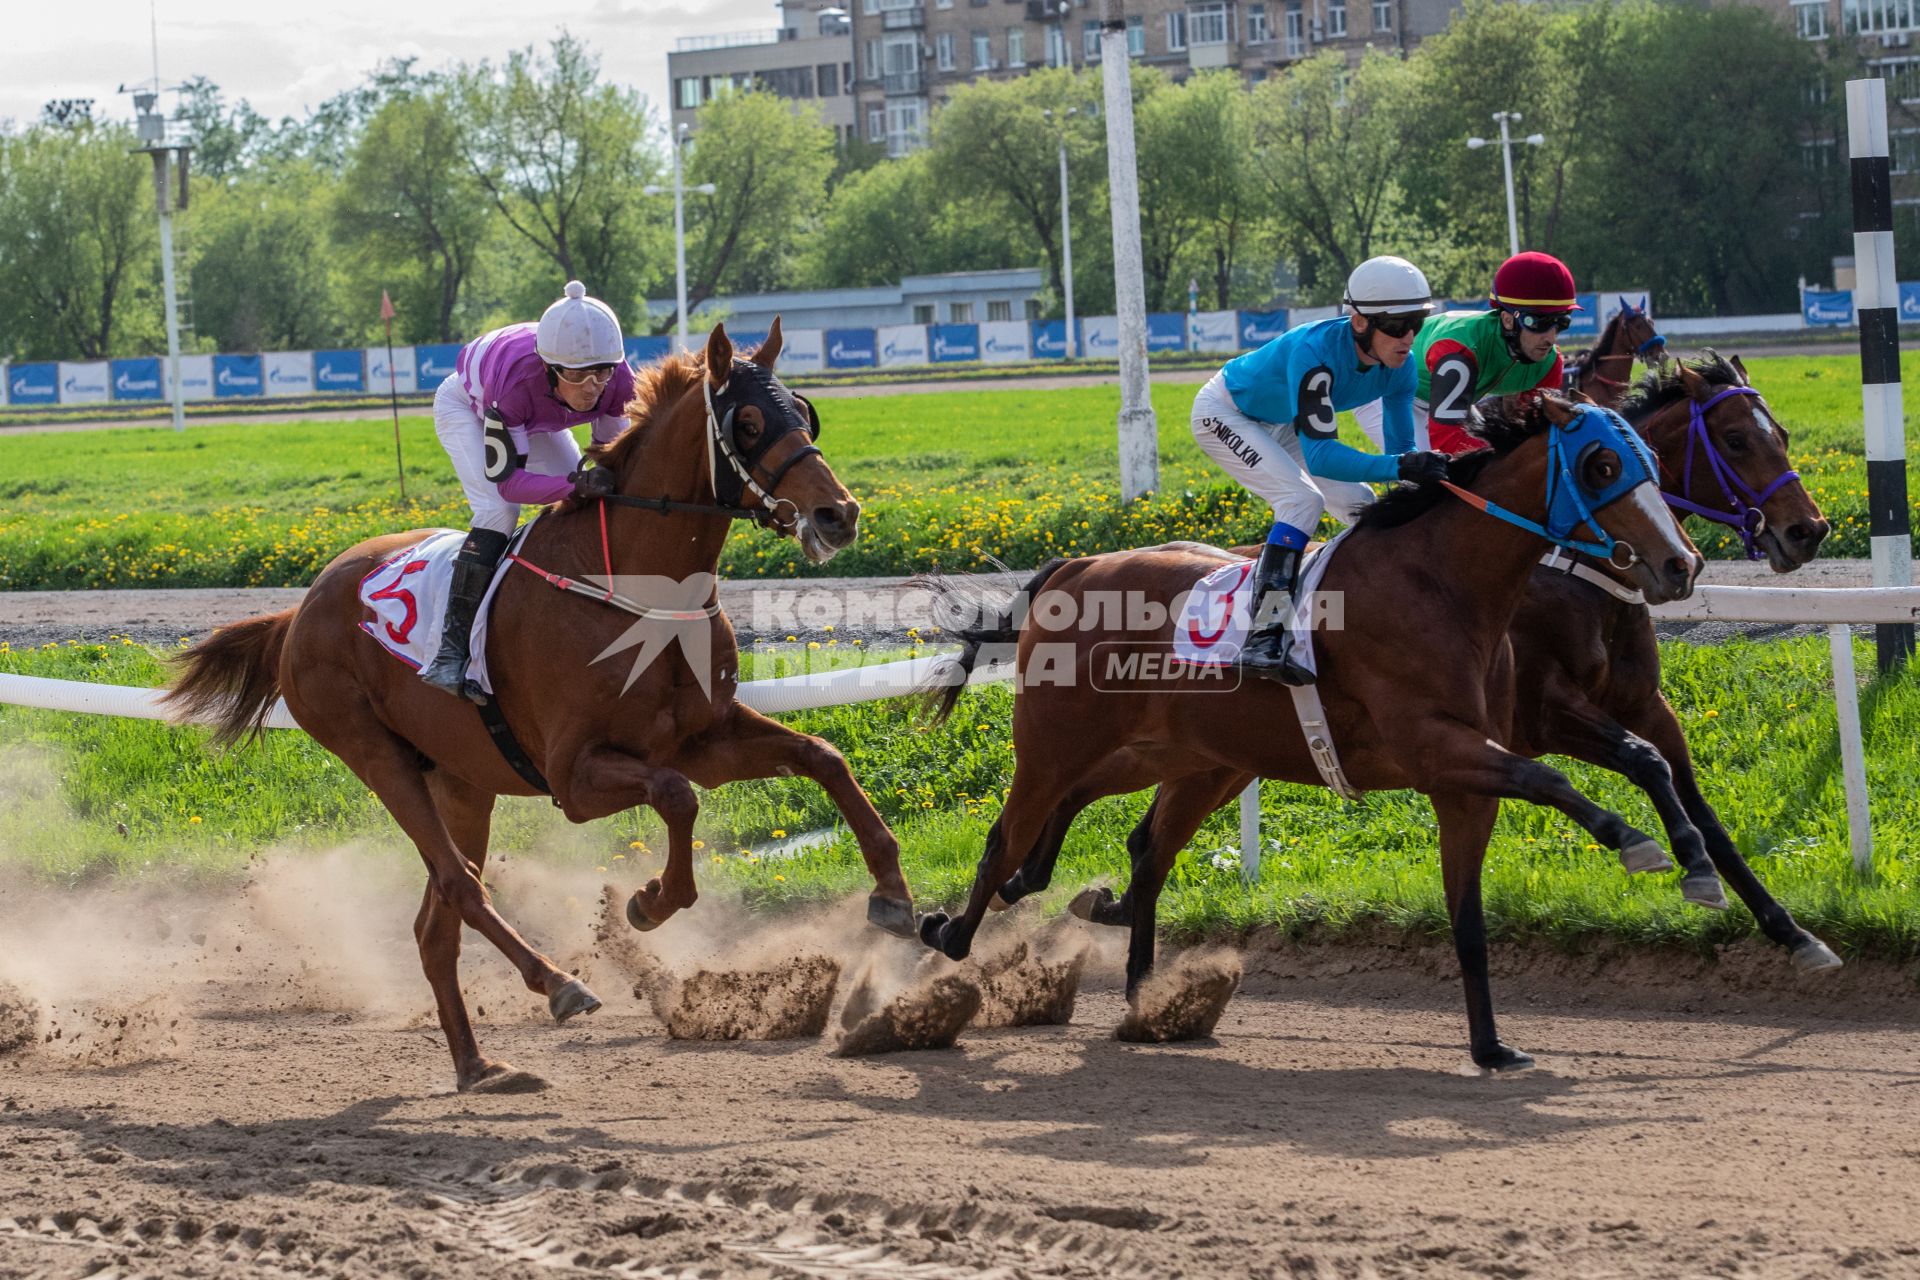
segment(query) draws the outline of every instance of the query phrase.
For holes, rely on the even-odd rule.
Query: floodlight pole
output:
[[[688,351],[687,283],[685,241],[684,194],[682,151],[690,129],[683,121],[669,138],[672,155],[672,193],[674,200],[675,251],[676,259],[676,318],[677,350]],[[714,183],[704,183],[691,188],[696,192],[712,195],[717,189]],[[643,187],[644,194],[654,195],[663,194],[665,189],[654,183]]]

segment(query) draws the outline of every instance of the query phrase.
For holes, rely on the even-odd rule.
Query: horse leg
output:
[[[795,731],[743,706],[736,706],[726,732],[706,737],[680,761],[686,775],[706,787],[746,778],[797,775],[812,779],[824,789],[855,836],[875,887],[869,899],[868,918],[872,924],[901,937],[915,936],[915,920],[912,897],[900,865],[898,841],[836,749],[822,739]]]
[[[1669,704],[1657,693],[1625,718],[1658,750],[1671,769],[1674,785],[1689,815],[1702,834],[1709,857],[1717,871],[1751,911],[1767,938],[1787,948],[1795,968],[1808,973],[1841,967],[1841,960],[1826,944],[1799,924],[1771,895],[1750,867],[1699,788],[1684,734]]]
[[[1221,782],[1223,777],[1235,783],[1246,776],[1231,769],[1167,783],[1156,797],[1143,824],[1147,836],[1136,846],[1131,835],[1129,841],[1133,854],[1132,876],[1125,897],[1130,909],[1130,937],[1126,971],[1127,993],[1130,1002],[1154,966],[1157,925],[1157,903],[1172,865],[1210,814],[1222,804],[1222,793],[1231,794],[1236,788]]]
[[[1494,1072],[1524,1069],[1533,1065],[1533,1059],[1503,1043],[1497,1033],[1489,984],[1487,943],[1481,895],[1481,869],[1499,805],[1497,797],[1444,791],[1429,795],[1439,824],[1444,889],[1458,958],[1464,982],[1472,1060],[1481,1070]]]
[[[1162,783],[1149,806],[1126,839],[1131,861],[1136,871],[1160,837],[1156,833],[1164,805],[1178,815],[1201,805],[1201,821],[1244,789],[1253,775],[1227,770],[1215,770],[1201,774],[1189,775]],[[1107,886],[1084,890],[1068,906],[1073,914],[1092,923],[1120,927],[1132,927],[1134,920],[1134,882],[1130,881],[1128,889],[1117,898]],[[1191,831],[1180,840],[1182,848],[1191,837]]]
[[[600,1005],[581,983],[527,943],[498,913],[472,862],[457,848],[430,790],[414,748],[380,725],[368,706],[351,722],[355,732],[333,734],[335,740],[323,742],[374,792],[422,856],[429,870],[429,892],[454,920],[467,924],[489,940],[516,967],[529,990],[548,996],[550,1011],[558,1021]],[[345,713],[335,718],[348,724]]]
[[[1620,773],[1649,796],[1667,832],[1674,853],[1685,870],[1681,893],[1688,900],[1715,910],[1727,905],[1701,830],[1694,824],[1676,788],[1670,762],[1649,740],[1629,731],[1579,693],[1557,688],[1545,699],[1546,719],[1543,747]],[[1628,872],[1665,871],[1673,865],[1655,849],[1639,846],[1620,855]]]
[[[1161,780],[1154,772],[1127,751],[1108,758],[1093,775],[1076,784],[1049,819],[1040,839],[1019,870],[997,891],[989,905],[993,911],[1003,910],[1024,896],[1047,889],[1068,832],[1079,814],[1098,799],[1143,789]]]
[[[565,787],[562,807],[570,821],[585,822],[643,805],[656,809],[668,828],[668,858],[661,874],[631,896],[626,911],[628,921],[636,930],[651,930],[697,901],[698,894],[692,868],[692,839],[699,804],[687,776],[678,771],[648,763],[614,748],[595,743],[576,757]]]

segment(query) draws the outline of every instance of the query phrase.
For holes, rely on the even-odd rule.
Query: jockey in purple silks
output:
[[[518,520],[521,504],[547,504],[571,497],[605,496],[611,489],[611,476],[596,469],[582,471],[582,452],[569,429],[591,422],[593,443],[608,443],[626,427],[625,408],[634,395],[634,376],[626,362],[621,326],[613,310],[573,280],[537,323],[509,325],[468,342],[434,397],[435,425],[472,509],[472,529],[456,556],[438,656],[420,674],[427,683],[456,695],[474,696],[467,688],[470,630],[478,608]]]

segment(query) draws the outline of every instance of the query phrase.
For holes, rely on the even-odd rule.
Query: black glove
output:
[[[1442,452],[1417,450],[1398,455],[1398,475],[1400,480],[1421,484],[1436,483],[1448,477],[1448,456]]]
[[[617,482],[610,469],[602,467],[578,470],[569,476],[575,498],[592,500],[611,496],[617,492]]]

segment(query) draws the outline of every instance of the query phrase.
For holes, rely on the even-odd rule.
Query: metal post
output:
[[[1074,285],[1070,212],[1068,156],[1063,133],[1058,148],[1059,165],[1063,260],[1063,279],[1067,337],[1066,345],[1067,359],[1074,359],[1078,354],[1078,336],[1075,315]]]
[[[1515,191],[1511,154],[1511,140],[1508,121],[1521,119],[1519,113],[1501,111],[1494,113],[1494,119],[1499,123],[1504,175],[1510,254],[1517,255],[1520,251],[1517,226]]]
[[[1101,52],[1107,139],[1116,303],[1120,325],[1120,365],[1122,404],[1118,419],[1119,458],[1123,501],[1136,499],[1158,487],[1157,423],[1151,402],[1147,352],[1147,331],[1137,169],[1124,0],[1102,0]]]
[[[1244,882],[1250,885],[1258,881],[1261,857],[1260,831],[1261,825],[1260,798],[1260,782],[1257,778],[1242,791],[1240,799],[1240,823],[1241,869]]]
[[[1864,875],[1872,869],[1872,834],[1857,685],[1850,627],[1845,624],[1831,624],[1829,632],[1850,846],[1856,871]]]
[[[160,250],[162,257],[164,314],[168,360],[168,371],[173,429],[184,432],[184,395],[180,367],[180,347],[169,171],[170,151],[163,148],[152,151],[159,209]]]
[[[1907,489],[1903,408],[1898,339],[1898,288],[1895,269],[1885,81],[1878,79],[1851,80],[1846,85],[1856,271],[1855,306],[1859,335],[1873,581],[1876,587],[1908,586],[1912,580],[1912,547]],[[1911,624],[1880,625],[1876,631],[1878,669],[1883,675],[1914,654],[1915,630]]]
[[[676,268],[677,348],[683,353],[688,350],[687,286],[685,245],[684,196],[682,173],[682,152],[688,127],[683,123],[672,138],[674,217]]]

